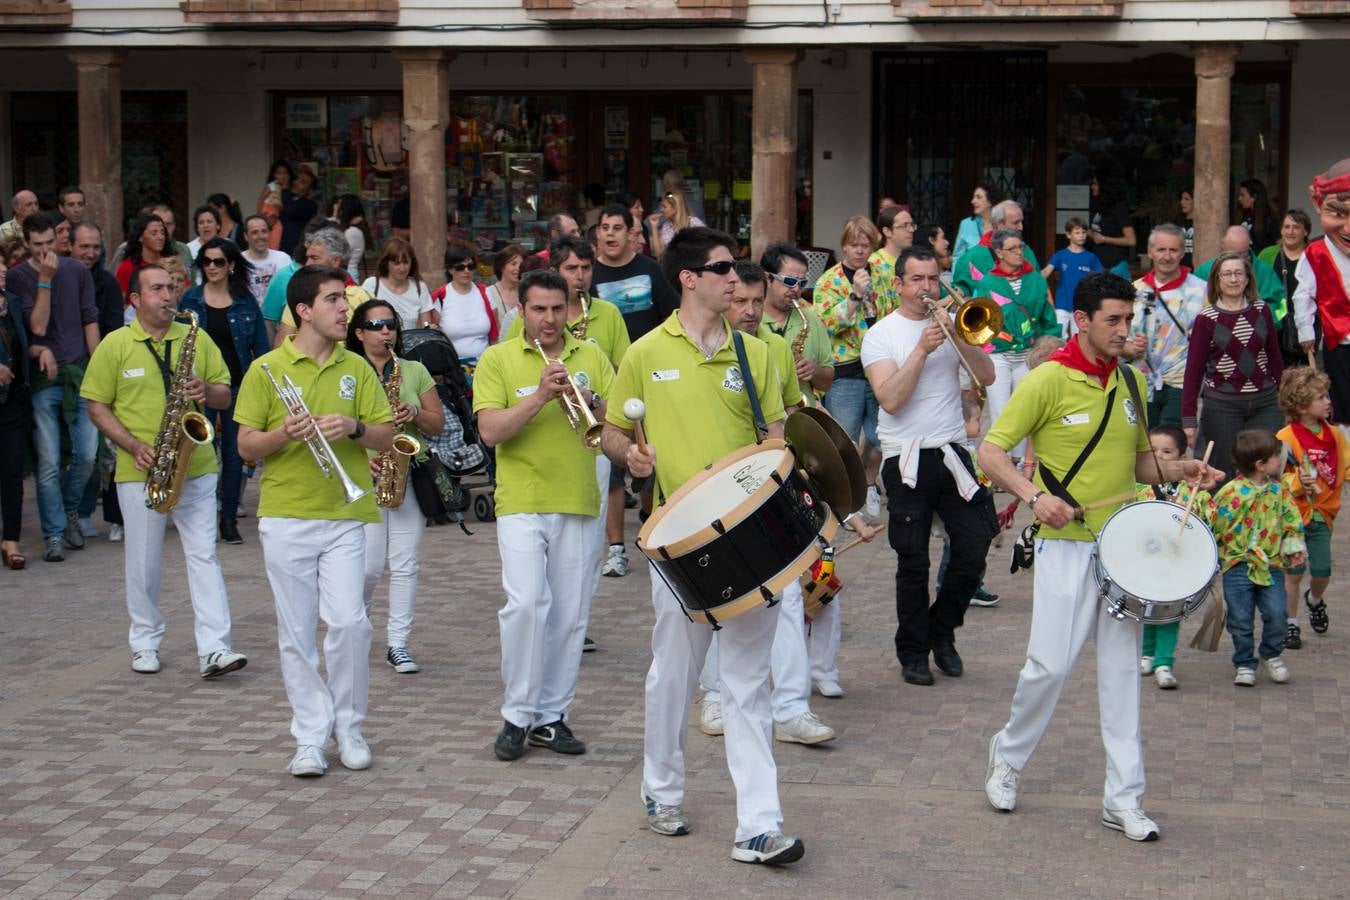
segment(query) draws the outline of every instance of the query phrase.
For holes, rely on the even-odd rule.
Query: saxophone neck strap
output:
[[[166,398],[171,393],[173,376],[170,360],[172,359],[172,340],[165,340],[165,352],[162,358],[154,349],[152,340],[146,340],[145,345],[154,359],[162,378],[164,390]]]

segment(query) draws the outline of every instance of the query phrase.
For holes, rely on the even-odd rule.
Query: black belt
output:
[[[845,378],[861,378],[865,377],[864,368],[860,360],[856,360],[846,363],[839,363],[834,366],[834,376],[836,379]]]

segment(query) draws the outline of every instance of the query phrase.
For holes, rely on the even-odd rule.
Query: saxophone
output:
[[[802,326],[790,345],[794,363],[802,358],[809,335],[809,322],[796,298],[789,298],[793,308],[801,318]],[[817,403],[812,387],[805,383],[802,391],[803,403],[806,407],[815,407]]]
[[[377,506],[393,509],[401,506],[405,498],[408,470],[412,459],[420,453],[422,448],[421,442],[403,431],[395,435],[392,449],[378,454],[379,469],[374,486]],[[385,384],[386,394],[391,407],[396,410],[399,404],[402,378],[398,358],[392,354],[392,341],[386,344],[391,353],[392,367],[389,377]]]
[[[215,431],[207,418],[196,410],[186,395],[187,383],[192,380],[198,330],[198,321],[195,313],[175,313],[174,319],[187,318],[190,327],[183,341],[166,400],[164,413],[153,446],[155,461],[146,476],[146,507],[162,514],[170,513],[180,499],[196,446],[212,443]]]
[[[577,293],[582,310],[582,319],[574,326],[568,327],[575,338],[580,341],[585,341],[587,334],[589,322],[589,305],[585,291],[578,290]]]

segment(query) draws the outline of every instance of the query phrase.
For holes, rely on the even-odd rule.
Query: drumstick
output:
[[[1199,492],[1198,487],[1192,490],[1189,498],[1184,510],[1176,540],[1179,541],[1184,534],[1189,518],[1190,514]],[[1214,444],[1213,440],[1209,440],[1206,450],[1202,459],[1202,463],[1207,466]]]
[[[645,405],[643,401],[637,398],[632,398],[624,402],[623,414],[629,421],[633,422],[636,440],[639,452],[645,455],[649,452],[645,439],[642,421],[645,416]]]
[[[1081,511],[1085,512],[1125,502],[1132,499],[1136,496],[1134,492],[1126,492],[1113,497],[1093,502],[1080,507]]]

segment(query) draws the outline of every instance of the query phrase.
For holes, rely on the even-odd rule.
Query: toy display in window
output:
[[[404,166],[405,137],[401,117],[397,112],[386,112],[373,119],[365,120],[366,151],[368,160],[374,169],[383,172],[399,169]]]

